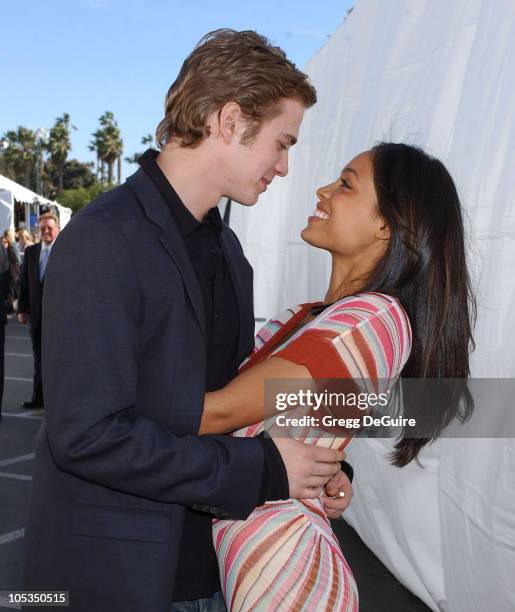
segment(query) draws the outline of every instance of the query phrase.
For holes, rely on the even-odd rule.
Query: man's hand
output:
[[[287,472],[289,484],[289,494],[291,498],[316,498],[321,494],[323,486],[340,470],[340,462],[344,456],[344,452],[333,449],[328,449],[300,442],[290,438],[282,438],[276,437],[274,441],[280,453]]]
[[[335,476],[333,476],[325,486],[325,495],[321,497],[324,510],[329,518],[337,518],[344,512],[349,505],[351,501],[353,493],[351,483],[348,477],[341,469]]]
[[[17,316],[18,321],[23,324],[27,324],[29,320],[28,314],[26,313],[18,313]]]

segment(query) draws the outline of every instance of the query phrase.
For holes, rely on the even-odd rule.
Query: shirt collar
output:
[[[159,152],[153,149],[148,149],[143,155],[138,158],[138,163],[153,181],[170,210],[172,216],[182,236],[184,237],[199,229],[204,225],[215,224],[221,231],[222,223],[222,219],[217,207],[211,208],[200,223],[186,207],[158,165],[156,160]]]

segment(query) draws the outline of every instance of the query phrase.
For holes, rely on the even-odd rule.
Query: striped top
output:
[[[270,319],[257,333],[253,352],[241,367],[242,371],[271,356],[275,356],[306,367],[313,379],[351,379],[362,382],[362,391],[380,393],[392,389],[409,356],[412,340],[411,327],[407,316],[398,299],[384,294],[368,292],[344,298],[327,307],[310,322],[294,331],[313,307],[320,306],[320,302],[304,304],[286,310],[278,317]],[[239,430],[233,434],[240,437],[254,436],[273,424],[273,418],[265,424],[261,422]],[[304,431],[305,441],[319,443],[319,436],[313,431]],[[344,441],[340,438],[337,442],[344,446]],[[296,432],[293,436],[300,439]]]
[[[356,584],[319,499],[303,500],[291,499],[268,502],[254,510],[245,521],[217,520],[213,521],[213,540],[218,559],[222,589],[229,612],[319,612],[358,612],[358,596]],[[409,356],[411,344],[411,330],[407,316],[397,299],[382,294],[364,293],[345,298],[325,309],[311,321],[299,327],[315,304],[305,304],[286,311],[280,317],[272,319],[257,333],[255,350],[241,369],[247,368],[272,355],[306,366],[314,379],[351,378],[376,384],[383,378],[385,391],[392,388]],[[312,443],[341,449],[348,441],[348,437],[323,437],[320,432],[307,427],[291,433],[297,438]],[[238,430],[232,435],[251,437],[263,430],[263,422]]]
[[[398,375],[409,355],[412,340],[411,329],[407,315],[397,299],[380,293],[364,293],[344,298],[326,308],[312,321],[299,329],[287,340],[269,353],[306,366],[314,378],[364,377],[369,378],[389,378],[393,375]],[[308,311],[319,303],[301,305],[287,310],[279,317],[268,321],[259,331],[256,337],[254,350],[249,359],[253,361],[260,351],[270,345],[275,335],[289,327],[295,327],[295,319],[302,320]]]

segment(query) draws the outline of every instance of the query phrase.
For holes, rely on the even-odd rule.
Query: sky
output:
[[[124,158],[142,150],[141,137],[153,133],[162,116],[165,93],[177,75],[182,62],[204,34],[219,27],[256,30],[283,48],[291,59],[301,68],[321,48],[343,21],[347,11],[354,4],[354,0],[262,0],[258,3],[232,0],[46,0],[0,0],[0,19],[2,35],[0,54],[0,71],[2,82],[0,101],[0,135],[21,125],[34,129],[52,127],[56,117],[67,111],[76,130],[72,131],[72,151],[69,157],[92,162],[96,157],[88,148],[92,133],[98,128],[98,118],[106,111],[112,111],[121,130],[124,143]],[[131,174],[136,168],[124,162],[124,176]]]

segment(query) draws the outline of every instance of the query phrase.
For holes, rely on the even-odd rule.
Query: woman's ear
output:
[[[390,228],[389,227],[386,221],[381,217],[380,221],[380,225],[376,232],[376,237],[381,240],[389,240],[391,236]]]
[[[219,117],[218,121],[219,125],[219,132],[225,143],[228,145],[235,136],[242,121],[242,114],[240,106],[235,102],[227,102],[222,108],[219,113]]]

